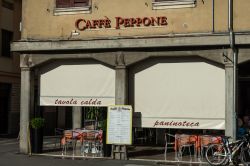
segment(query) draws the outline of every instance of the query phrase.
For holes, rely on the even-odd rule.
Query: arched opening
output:
[[[203,134],[218,135],[223,133],[225,129],[225,69],[223,65],[198,57],[168,57],[150,58],[133,65],[129,69],[129,103],[133,105],[134,111],[133,121],[134,133],[134,144],[144,146],[144,151],[137,154],[131,150],[130,156],[135,156],[139,158],[148,158],[148,156],[155,156],[163,154],[167,134],[172,134],[170,141],[175,140],[173,135],[181,134],[185,135],[192,134],[197,136]],[[171,154],[167,156],[172,158]]]
[[[243,63],[238,66],[238,107],[237,112],[238,118],[238,122],[242,120],[243,123],[242,126],[238,126],[238,131],[237,133],[239,137],[240,131],[239,129],[242,127],[245,128],[250,128],[250,61],[246,61],[248,62]]]

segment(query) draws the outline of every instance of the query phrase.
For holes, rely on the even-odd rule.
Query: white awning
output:
[[[173,128],[194,129],[225,129],[225,69],[217,64],[213,64],[202,59],[193,58],[191,59],[171,59],[173,60],[159,59],[151,60],[134,67],[131,71],[130,75],[131,79],[130,85],[134,89],[131,93],[131,99],[134,103],[135,116],[133,121],[135,127]]]
[[[94,61],[86,61],[81,62],[55,62],[45,66],[41,69],[40,78],[40,105],[53,106],[106,106],[115,104],[115,70],[106,66],[99,64]]]

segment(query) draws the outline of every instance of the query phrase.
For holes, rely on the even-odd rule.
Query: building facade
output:
[[[250,94],[244,90],[249,89],[249,68],[248,62],[250,58],[249,51],[250,38],[249,33],[250,25],[247,13],[250,2],[246,0],[231,1],[227,0],[138,0],[108,0],[104,1],[96,0],[23,0],[22,33],[21,40],[12,43],[12,51],[21,53],[21,127],[20,152],[28,153],[27,128],[30,117],[41,111],[47,115],[55,110],[55,126],[65,126],[66,120],[66,109],[72,108],[72,119],[74,128],[81,127],[81,108],[90,106],[105,107],[116,104],[129,104],[134,108],[133,123],[134,128],[164,128],[203,130],[222,130],[227,135],[235,137],[236,133],[236,115],[249,115],[247,100]],[[240,106],[236,110],[237,100],[240,96],[242,98]],[[236,92],[241,87],[237,97]]]
[[[16,54],[10,52],[10,42],[14,40],[20,40],[20,33],[19,26],[21,15],[21,2],[18,0],[0,0],[0,26],[1,30],[0,35],[0,91],[0,135],[13,135],[13,134],[17,135],[19,131],[19,127],[20,99],[20,69],[19,58]]]

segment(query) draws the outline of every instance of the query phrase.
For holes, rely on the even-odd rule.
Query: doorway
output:
[[[7,134],[8,132],[8,116],[10,109],[10,98],[11,94],[10,96],[11,90],[11,84],[5,83],[0,83],[0,134]]]
[[[243,119],[243,124],[244,126],[249,128],[250,126],[250,61],[243,63],[238,66],[238,104],[238,112],[237,110],[238,118],[240,118],[242,121]]]

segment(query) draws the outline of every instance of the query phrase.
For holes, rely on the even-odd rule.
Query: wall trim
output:
[[[186,36],[164,37],[152,37],[130,38],[106,39],[100,39],[78,40],[42,40],[22,41],[22,40],[11,43],[11,50],[15,52],[23,52],[46,51],[69,51],[92,50],[99,50],[122,49],[145,48],[165,48],[178,47],[215,46],[222,46],[229,47],[229,38],[228,34],[220,35],[214,35],[191,36]],[[240,34],[235,36],[236,45],[250,45],[250,34],[246,34],[242,35]]]

